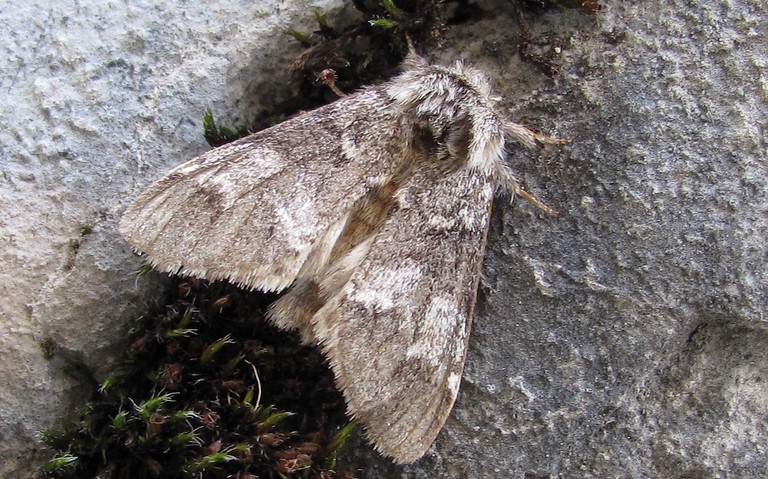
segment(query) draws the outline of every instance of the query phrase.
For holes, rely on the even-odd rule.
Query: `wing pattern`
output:
[[[323,306],[313,318],[314,333],[330,362],[351,413],[365,425],[368,435],[379,451],[402,462],[409,462],[422,456],[435,439],[450,412],[458,391],[463,368],[494,190],[492,180],[463,168],[449,175],[437,169],[426,169],[416,173],[398,192],[397,202],[370,246],[369,251],[340,292]]]
[[[130,244],[147,255],[151,263],[160,270],[214,280],[225,279],[238,284],[267,291],[283,290],[293,282],[316,240],[345,215],[352,204],[374,187],[387,181],[402,154],[403,142],[394,139],[401,135],[392,119],[393,112],[381,91],[369,89],[207,153],[176,168],[139,196],[121,218],[120,231]],[[393,128],[379,132],[389,141],[370,137],[369,122],[392,124]],[[365,117],[349,114],[349,102],[368,105]]]

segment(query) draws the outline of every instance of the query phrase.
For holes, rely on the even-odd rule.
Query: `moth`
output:
[[[484,74],[459,62],[449,67],[431,65],[413,52],[406,59],[403,72],[386,83],[362,89],[327,105],[206,153],[173,169],[134,200],[121,219],[120,231],[131,246],[146,255],[156,270],[214,280],[224,279],[250,289],[288,292],[272,305],[268,316],[280,328],[299,331],[304,342],[318,344],[327,358],[351,415],[364,426],[368,439],[378,451],[403,464],[423,457],[445,423],[459,391],[494,195],[500,189],[520,195],[552,214],[551,210],[523,190],[504,161],[508,142],[514,141],[529,147],[551,140],[507,119]]]

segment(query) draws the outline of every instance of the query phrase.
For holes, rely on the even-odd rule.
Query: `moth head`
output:
[[[402,116],[412,129],[414,136],[425,145],[438,161],[448,163],[453,166],[473,169],[489,175],[497,171],[504,156],[505,135],[504,118],[497,112],[499,97],[495,95],[486,77],[480,72],[459,62],[451,67],[431,66],[417,59],[407,62],[409,69],[391,81],[385,89],[398,107]]]

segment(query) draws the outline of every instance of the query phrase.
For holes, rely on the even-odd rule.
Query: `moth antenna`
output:
[[[336,81],[337,78],[335,70],[329,68],[323,70],[318,74],[318,78],[327,86],[339,97],[341,98],[346,96],[346,94],[338,88]]]

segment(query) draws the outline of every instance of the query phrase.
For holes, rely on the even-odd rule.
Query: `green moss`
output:
[[[342,477],[331,470],[352,426],[346,425],[345,405],[322,358],[315,349],[300,345],[296,336],[275,330],[264,320],[263,308],[270,298],[246,292],[225,283],[210,283],[193,279],[176,280],[166,300],[133,323],[124,360],[103,382],[91,400],[78,410],[77,418],[62,422],[58,430],[45,432],[42,440],[56,452],[42,472],[49,478],[119,478],[258,477],[263,478]]]
[[[407,16],[406,12],[405,12],[396,6],[393,0],[382,0],[381,4],[387,12],[391,16],[396,19],[402,19]]]
[[[211,109],[206,109],[203,119],[204,135],[205,139],[211,146],[216,147],[246,136],[252,132],[248,127],[240,125],[234,130],[221,126],[217,126],[212,113]]]
[[[301,32],[297,30],[290,28],[283,29],[283,33],[290,36],[303,45],[307,46],[311,45],[312,38],[312,34],[310,33]]]
[[[42,353],[44,360],[50,360],[54,357],[56,346],[55,342],[51,338],[46,338],[39,343]]]
[[[335,24],[315,11],[318,30],[310,33],[289,29],[284,32],[301,43],[304,49],[291,63],[291,68],[301,77],[301,96],[311,102],[308,107],[330,102],[335,98],[318,80],[322,72],[333,69],[339,90],[348,92],[391,76],[398,71],[401,63],[408,50],[406,35],[420,45],[435,44],[439,42],[446,25],[445,13],[446,9],[442,2],[435,0],[385,0],[380,2],[352,1],[359,13],[357,17],[344,23],[340,21]]]

